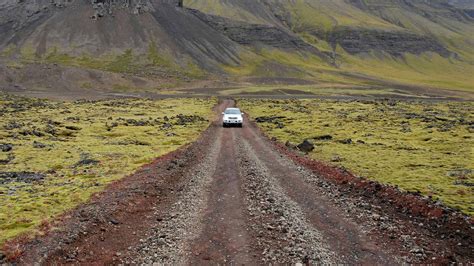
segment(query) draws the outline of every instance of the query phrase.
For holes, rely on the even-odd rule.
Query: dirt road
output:
[[[222,128],[218,118],[199,140],[191,145],[159,159],[130,176],[109,186],[107,190],[93,198],[91,202],[68,213],[49,227],[56,228],[32,241],[14,242],[8,244],[11,261],[21,264],[36,262],[47,264],[82,264],[86,265],[131,263],[198,264],[326,263],[397,264],[406,262],[443,263],[452,261],[473,262],[473,236],[472,221],[455,213],[446,212],[436,219],[420,212],[416,213],[406,208],[397,208],[394,201],[378,196],[349,182],[333,182],[310,163],[297,163],[305,159],[280,149],[263,135],[253,123],[246,123],[243,128]],[[224,109],[234,105],[233,101],[225,100],[216,109],[216,115]],[[392,197],[404,198],[398,194]],[[433,210],[428,206],[423,209]]]

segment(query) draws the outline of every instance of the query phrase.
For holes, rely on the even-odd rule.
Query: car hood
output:
[[[240,114],[225,114],[224,117],[224,119],[228,119],[232,117],[234,118],[241,119],[242,119],[242,115]]]

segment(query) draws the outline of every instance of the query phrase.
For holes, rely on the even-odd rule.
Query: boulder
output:
[[[8,152],[12,150],[13,149],[13,145],[11,144],[0,144],[0,151],[4,152]]]
[[[333,136],[329,135],[323,135],[319,136],[313,137],[314,140],[319,141],[323,141],[332,140],[333,138]]]
[[[312,143],[308,140],[304,140],[301,144],[297,145],[297,148],[301,151],[307,153],[308,153],[314,150],[315,147],[313,143]]]

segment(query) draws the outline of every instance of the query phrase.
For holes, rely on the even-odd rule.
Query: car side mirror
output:
[[[226,114],[224,113],[226,112],[222,112],[222,115]]]

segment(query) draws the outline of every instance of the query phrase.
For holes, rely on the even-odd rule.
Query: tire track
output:
[[[238,158],[241,174],[245,178],[244,186],[249,215],[252,219],[252,231],[257,236],[256,243],[257,249],[263,250],[261,260],[265,263],[278,263],[333,264],[340,263],[336,255],[326,244],[319,231],[310,225],[298,204],[289,198],[278,184],[277,180],[271,175],[269,170],[246,139],[238,138],[238,148],[239,154]]]
[[[165,264],[182,265],[187,263],[190,241],[198,236],[203,229],[202,218],[208,200],[210,187],[212,180],[212,174],[216,171],[218,154],[220,153],[221,149],[222,130],[217,129],[216,137],[210,147],[205,160],[193,168],[188,174],[190,177],[178,193],[177,200],[165,214],[159,209],[155,213],[158,222],[152,229],[151,235],[147,238],[141,240],[141,243],[129,257],[137,258],[125,262],[128,264],[151,264],[156,263]]]
[[[247,231],[247,222],[241,189],[242,184],[242,180],[239,174],[237,161],[233,158],[237,157],[235,146],[235,131],[231,129],[221,129],[225,132],[221,140],[221,150],[218,159],[218,164],[213,178],[211,194],[203,221],[205,227],[200,236],[192,242],[192,252],[190,260],[193,265],[198,264],[206,265],[210,264],[254,264],[255,251],[250,243]]]

